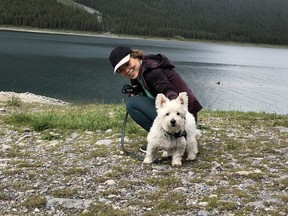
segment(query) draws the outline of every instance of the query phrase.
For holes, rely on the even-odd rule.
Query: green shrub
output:
[[[13,96],[10,100],[7,101],[7,105],[10,106],[16,107],[20,107],[22,102],[21,102],[20,98],[16,97]]]

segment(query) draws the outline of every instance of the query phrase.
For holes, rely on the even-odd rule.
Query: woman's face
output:
[[[139,76],[141,63],[140,64],[140,59],[131,57],[129,61],[121,66],[118,70],[118,73],[123,76],[131,79],[135,79]]]

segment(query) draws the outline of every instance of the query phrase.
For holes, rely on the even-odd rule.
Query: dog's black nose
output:
[[[174,126],[176,124],[176,120],[175,119],[171,119],[173,120],[170,120],[171,124]]]

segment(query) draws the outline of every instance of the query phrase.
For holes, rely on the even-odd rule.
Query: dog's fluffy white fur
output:
[[[156,98],[155,103],[157,111],[157,115],[149,132],[147,138],[148,145],[147,146],[147,152],[143,163],[148,164],[152,163],[155,158],[155,153],[160,149],[164,150],[165,156],[172,155],[172,166],[181,166],[184,153],[186,152],[187,156],[186,160],[195,160],[198,152],[197,142],[196,137],[200,135],[200,131],[196,127],[195,119],[192,114],[188,110],[188,97],[186,92],[181,92],[177,98],[173,100],[166,98],[164,94],[158,94]]]

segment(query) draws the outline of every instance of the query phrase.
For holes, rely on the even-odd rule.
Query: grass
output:
[[[34,210],[36,208],[40,208],[46,205],[47,201],[46,201],[45,197],[44,197],[40,195],[32,196],[32,195],[28,197],[22,204],[22,206],[24,206],[28,208],[29,209]]]
[[[9,100],[7,102],[8,107],[9,106],[20,107],[22,103],[20,99],[21,98],[15,97],[14,96]]]
[[[75,195],[77,194],[77,189],[73,188],[75,189],[57,189],[52,191],[51,195],[58,198],[71,198]]]
[[[33,130],[38,131],[43,131],[49,129],[58,129],[62,130],[73,129],[88,130],[92,131],[99,130],[105,130],[111,128],[115,130],[116,129],[120,132],[122,121],[124,117],[124,111],[123,107],[119,106],[111,105],[107,105],[103,104],[103,105],[94,106],[90,105],[86,106],[70,106],[63,109],[53,109],[46,112],[33,113],[25,112],[16,113],[6,119],[6,123],[21,126],[25,126],[33,128]],[[107,112],[108,109],[111,112]]]
[[[9,194],[15,191],[24,192],[32,189],[36,192],[28,196],[22,201],[20,206],[13,206],[21,212],[21,207],[26,207],[26,214],[32,214],[35,208],[42,209],[46,204],[46,195],[55,197],[95,199],[95,202],[86,211],[68,210],[67,214],[86,215],[133,215],[133,209],[141,209],[143,215],[196,215],[201,209],[211,213],[220,212],[227,215],[286,215],[287,193],[282,192],[287,189],[287,163],[286,153],[288,136],[287,132],[281,132],[274,127],[288,127],[288,116],[264,113],[229,111],[219,111],[203,110],[199,115],[199,123],[203,126],[202,135],[199,139],[199,157],[192,163],[184,162],[182,167],[175,168],[168,162],[150,166],[144,166],[141,162],[122,154],[119,147],[119,140],[125,112],[123,104],[69,105],[65,106],[29,104],[14,99],[5,103],[0,102],[0,107],[4,107],[8,111],[0,117],[0,140],[6,140],[10,148],[4,151],[0,151],[0,158],[10,159],[7,168],[2,168],[1,172],[5,178],[11,177],[12,181],[3,182],[0,187],[0,200],[9,201],[13,199]],[[129,117],[125,135],[131,140],[125,144],[132,151],[138,151],[140,145],[145,144],[147,133],[138,126]],[[262,199],[264,193],[278,200],[276,204],[264,201],[267,209],[256,209],[248,204]],[[50,190],[43,194],[39,195],[38,188],[34,188],[35,180],[50,185]],[[85,179],[90,187],[88,194],[83,194],[82,190],[83,186],[79,179]],[[113,139],[113,144],[109,146],[95,144],[100,139]],[[115,180],[115,185],[111,186],[105,185],[106,180]],[[24,137],[26,130],[30,131],[30,136]],[[240,171],[247,171],[244,175],[236,174]],[[104,133],[108,129],[112,129],[112,132]],[[132,200],[126,194],[132,194]],[[42,150],[35,154],[36,149]],[[103,204],[98,200],[104,200]],[[10,192],[6,193],[8,187]],[[72,137],[76,132],[77,136]]]
[[[71,167],[73,168],[69,168],[68,170],[63,171],[64,176],[68,176],[73,175],[73,176],[78,175],[80,176],[85,174],[89,171],[86,169],[75,167]]]

